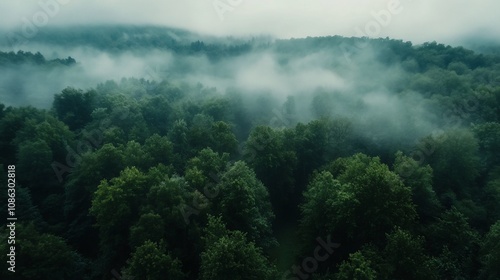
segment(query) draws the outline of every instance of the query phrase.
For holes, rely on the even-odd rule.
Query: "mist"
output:
[[[0,83],[2,103],[13,106],[32,106],[51,109],[53,96],[67,87],[89,90],[109,80],[119,82],[124,78],[135,78],[158,82],[165,81],[179,85],[185,83],[193,85],[199,84],[206,88],[214,88],[221,97],[229,91],[236,91],[243,94],[249,112],[257,114],[263,105],[259,99],[263,97],[270,111],[281,111],[284,102],[291,97],[296,100],[292,125],[298,122],[307,122],[320,117],[347,118],[353,123],[357,133],[377,143],[396,142],[408,147],[421,137],[430,133],[439,127],[437,112],[429,108],[421,94],[405,87],[412,74],[405,70],[401,63],[389,64],[380,62],[380,50],[370,45],[355,48],[338,45],[300,49],[299,54],[292,50],[286,50],[292,43],[307,44],[307,39],[288,42],[270,38],[254,40],[251,51],[245,51],[239,54],[215,58],[202,53],[190,54],[179,54],[172,50],[147,46],[137,46],[123,50],[110,46],[99,48],[91,44],[73,46],[70,41],[66,46],[35,39],[22,46],[23,51],[40,52],[48,59],[72,57],[77,63],[71,66],[47,69],[29,65],[10,68],[3,73]],[[10,50],[6,46],[2,51]],[[180,33],[177,39],[182,40]]]
[[[2,192],[0,206],[17,227],[19,243],[34,244],[16,252],[16,246],[3,246],[9,269],[0,273],[1,280],[15,268],[21,278],[107,279],[112,278],[231,279],[236,274],[242,279],[284,279],[292,275],[317,279],[346,279],[360,271],[368,278],[401,279],[492,278],[500,274],[495,265],[483,261],[497,253],[490,244],[499,240],[500,189],[500,53],[498,2],[381,0],[336,1],[256,0],[116,1],[39,0],[31,3],[8,0],[0,2],[0,173],[8,183],[8,192]],[[0,235],[16,239],[16,229],[9,225]],[[328,253],[318,258],[318,248]],[[61,256],[45,260],[43,255]]]

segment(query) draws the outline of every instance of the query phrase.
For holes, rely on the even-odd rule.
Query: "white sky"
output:
[[[495,40],[500,38],[500,1],[496,0],[471,1],[467,0],[307,0],[128,0],[0,0],[0,26],[10,28],[22,28],[26,21],[43,21],[44,10],[41,3],[57,3],[58,7],[51,10],[47,20],[49,25],[60,25],[104,23],[153,24],[184,28],[206,34],[221,35],[257,35],[266,34],[283,38],[334,35],[353,36],[360,35],[355,29],[372,30],[371,37],[389,37],[417,42],[434,41],[452,43],[469,36],[477,36]],[[397,13],[383,19],[383,24],[375,23],[373,14],[383,10],[387,11],[392,2]],[[222,9],[217,12],[215,5]]]

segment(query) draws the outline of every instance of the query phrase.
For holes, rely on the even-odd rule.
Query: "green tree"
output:
[[[387,243],[382,253],[387,264],[392,279],[439,279],[437,274],[434,269],[432,261],[430,257],[426,255],[424,247],[426,243],[422,237],[413,237],[408,231],[397,229],[395,231],[387,235]]]
[[[500,160],[498,156],[500,153],[500,123],[489,122],[474,126],[473,131],[478,140],[479,148],[479,152],[481,159],[482,171],[487,173],[495,166],[500,166]]]
[[[142,204],[142,199],[146,194],[147,188],[150,184],[146,175],[141,172],[134,167],[128,168],[121,172],[119,177],[114,178],[109,181],[105,180],[101,181],[94,195],[89,213],[96,218],[96,225],[99,229],[100,237],[100,249],[101,253],[97,270],[100,274],[109,271],[114,267],[120,267],[125,260],[130,251],[128,239],[128,233],[133,222],[138,218],[139,208]]]
[[[320,213],[325,210],[316,206],[324,203],[316,203],[315,200],[330,200],[327,205],[329,213],[333,213],[325,224],[326,232],[333,233],[340,242],[349,244],[355,248],[370,241],[380,245],[385,239],[385,234],[391,231],[394,226],[399,226],[404,229],[409,228],[414,223],[416,215],[415,207],[411,200],[411,190],[403,184],[398,175],[390,171],[386,165],[381,163],[379,158],[372,158],[362,154],[357,154],[351,157],[338,159],[325,168],[330,171],[321,173],[314,179],[305,194],[305,201],[302,207],[303,219],[309,219],[310,213]],[[333,189],[332,197],[323,197],[317,193],[322,191],[320,185],[326,185]],[[339,183],[335,183],[333,179],[335,175]]]
[[[11,163],[15,162],[16,156],[16,145],[20,141],[14,142],[18,132],[22,130],[26,125],[27,121],[30,119],[34,122],[33,120],[43,119],[43,115],[42,111],[32,107],[15,108],[9,107],[3,112],[4,116],[0,121],[0,157],[3,161],[1,162],[7,162]]]
[[[300,222],[302,232],[305,234],[305,240],[314,240],[313,236],[327,236],[334,229],[330,218],[341,218],[337,215],[344,208],[354,209],[359,206],[359,202],[353,197],[352,193],[345,192],[347,186],[342,186],[340,182],[334,179],[332,173],[324,171],[315,175],[304,193],[304,203],[300,206],[302,214]],[[335,220],[333,223],[336,224]]]
[[[159,238],[161,229],[158,225],[151,227],[145,224],[151,224],[156,219],[161,218],[161,224],[165,225],[162,238],[164,239],[166,248],[176,257],[189,267],[199,267],[200,225],[204,222],[195,220],[191,224],[188,219],[193,219],[190,215],[195,214],[203,216],[207,210],[198,205],[207,205],[209,202],[198,202],[204,200],[196,196],[199,193],[189,186],[183,178],[173,174],[171,169],[162,165],[160,165],[149,170],[147,176],[150,187],[140,200],[141,205],[140,212],[145,220],[139,220],[136,224],[139,228],[131,228],[139,233],[142,229],[149,232],[143,239],[150,235],[155,238]],[[154,217],[148,217],[148,213],[156,213]],[[196,208],[196,212],[189,212],[190,208]],[[141,237],[139,236],[134,236],[131,231],[131,238]]]
[[[335,278],[337,280],[373,280],[377,279],[377,273],[371,266],[370,260],[365,257],[362,252],[358,251],[349,255],[349,260],[345,261],[340,265],[338,273],[336,273]]]
[[[479,265],[478,257],[479,245],[479,235],[476,230],[470,227],[466,217],[455,208],[453,208],[443,213],[436,222],[429,226],[426,235],[428,241],[427,245],[433,255],[437,256],[437,261],[442,269],[439,270],[440,278],[449,278],[456,279],[457,277],[472,278],[475,274]]]
[[[171,118],[174,112],[172,107],[166,96],[155,96],[151,97],[148,97],[141,100],[141,108],[142,114],[149,128],[149,131],[162,135],[166,135],[168,127],[169,127],[172,121]]]
[[[174,166],[178,171],[183,170],[186,160],[190,157],[191,149],[190,145],[188,141],[189,130],[187,124],[184,120],[178,120],[174,122],[174,123],[168,134],[168,139],[173,143],[174,159],[173,157]]]
[[[58,280],[71,279],[83,279],[88,269],[88,263],[61,238],[51,234],[39,232],[33,224],[16,223],[16,262],[15,273],[11,273],[5,268],[0,273],[1,279],[54,279]],[[7,262],[7,255],[9,246],[7,242],[8,229],[1,231],[0,237],[1,241],[0,248],[4,253],[0,258],[4,264]]]
[[[251,241],[247,241],[246,234],[239,231],[231,231],[226,229],[221,217],[215,218],[210,216],[208,220],[208,224],[204,232],[205,248],[201,255],[200,279],[203,280],[267,280],[277,279],[275,269],[263,255],[262,250]]]
[[[279,219],[277,220],[285,219],[295,207],[297,202],[294,198],[294,174],[297,164],[297,157],[294,151],[287,147],[286,142],[285,133],[266,126],[258,126],[251,131],[246,143],[244,153],[244,159],[255,172],[258,178],[262,181],[269,191],[272,204]]]
[[[58,118],[69,126],[72,131],[83,128],[84,125],[91,121],[91,114],[95,106],[96,92],[94,91],[88,91],[83,94],[83,91],[68,87],[61,92],[62,93],[54,95],[53,108]]]
[[[491,280],[500,278],[500,269],[498,265],[500,262],[500,221],[498,221],[493,225],[492,225],[488,233],[487,233],[481,246],[481,253],[482,273],[483,279],[491,279]]]
[[[432,168],[428,165],[420,165],[413,159],[402,154],[402,152],[397,152],[395,161],[393,167],[395,173],[398,174],[405,185],[411,188],[413,201],[416,205],[417,212],[423,223],[424,223],[435,217],[437,213],[441,210],[441,206],[436,194],[433,189],[432,185],[433,181]]]
[[[16,217],[20,220],[27,222],[33,222],[34,225],[42,229],[46,225],[40,213],[40,209],[34,205],[31,197],[31,193],[29,189],[18,185],[15,189],[16,191],[16,198],[15,196],[16,204]],[[1,209],[0,210],[7,214],[8,192],[3,190],[0,194],[0,198],[2,202],[0,205]],[[0,173],[0,180],[5,178],[4,182],[7,182],[7,178],[2,174],[3,170]],[[0,168],[3,168],[1,164]]]
[[[236,155],[237,150],[238,146],[238,142],[234,134],[230,125],[226,123],[221,121],[217,121],[212,124],[210,130],[210,137],[208,141],[209,146],[212,147],[214,151],[221,153],[228,153],[233,156]]]
[[[178,280],[185,279],[185,275],[182,271],[182,263],[177,259],[172,257],[163,247],[163,246],[151,241],[145,241],[142,245],[137,248],[132,254],[129,260],[124,274],[131,278],[129,279],[135,279],[154,280],[167,279]]]
[[[145,142],[143,146],[143,150],[151,156],[153,164],[158,164],[160,163],[165,165],[169,165],[173,163],[173,143],[165,136],[161,136],[157,134],[154,134],[148,138]]]
[[[68,153],[69,162],[65,162],[70,169],[71,173],[68,181],[77,181],[76,184],[87,186],[92,193],[96,190],[96,187],[101,180],[105,179],[109,180],[119,175],[119,174],[125,167],[125,156],[122,149],[111,144],[105,144],[93,153],[78,154],[76,150],[71,150]]]
[[[40,202],[43,197],[49,193],[47,190],[50,185],[47,185],[47,181],[43,182],[39,182],[40,178],[54,178],[50,167],[52,162],[53,156],[52,151],[45,141],[41,140],[33,140],[24,142],[19,145],[18,159],[16,168],[24,175],[19,179],[20,183],[30,188],[30,189],[34,196],[36,202]]]
[[[141,245],[148,240],[154,242],[160,242],[165,234],[165,226],[162,218],[160,215],[152,213],[142,214],[138,221],[135,225],[131,227],[130,232],[130,248],[136,248]]]
[[[427,137],[418,145],[434,171],[434,181],[433,186],[443,203],[443,194],[451,191],[460,198],[468,197],[471,193],[471,189],[475,186],[475,180],[479,174],[478,141],[470,131],[463,129],[457,129],[448,131],[441,135],[435,138]],[[450,206],[448,201],[445,206]],[[427,158],[425,154],[428,154]]]
[[[214,122],[212,117],[204,114],[197,114],[192,117],[192,121],[189,125],[189,131],[187,135],[188,141],[191,148],[190,155],[193,155],[203,148],[209,147],[211,143],[210,139],[211,133],[211,128]]]
[[[95,192],[91,207],[89,212],[96,217],[97,226],[104,232],[111,230],[116,227],[124,225],[129,225],[131,216],[135,213],[134,209],[138,209],[140,203],[137,199],[141,194],[145,194],[145,188],[148,182],[145,174],[144,174],[134,167],[128,168],[121,172],[119,177],[114,178],[109,181],[103,180]]]
[[[146,195],[146,202],[142,209],[143,212],[151,212],[158,213],[162,219],[164,224],[168,225],[169,229],[166,233],[166,239],[169,243],[178,247],[182,247],[186,241],[187,237],[186,235],[187,225],[180,210],[182,206],[191,204],[192,200],[192,195],[189,190],[185,181],[182,177],[171,177],[163,180],[161,183],[155,184],[151,187]]]
[[[213,213],[217,215],[221,215],[230,230],[238,230],[246,233],[251,241],[264,248],[269,248],[275,244],[274,238],[271,237],[272,232],[271,223],[274,217],[269,199],[269,195],[266,188],[256,177],[254,172],[242,161],[238,161],[232,166],[221,176],[220,181],[217,185],[217,194],[213,199]]]
[[[201,192],[206,192],[205,188],[209,187],[211,185],[215,185],[220,179],[221,174],[225,171],[229,158],[229,154],[225,153],[222,154],[215,152],[210,148],[206,148],[198,152],[197,156],[190,159],[187,164],[185,171],[185,178],[189,185]]]
[[[203,113],[208,115],[212,117],[215,121],[225,121],[228,119],[229,115],[231,112],[231,107],[228,99],[221,97],[213,97],[205,102],[202,107],[202,109]]]
[[[146,152],[143,148],[138,142],[134,141],[129,141],[123,148],[124,162],[125,166],[132,167],[136,167],[140,169],[145,171],[154,165],[152,155]]]
[[[49,114],[44,114],[43,119],[28,119],[24,124],[23,128],[19,130],[14,141],[17,145],[27,141],[31,141],[34,139],[42,140],[46,142],[53,154],[53,159],[57,161],[62,161],[66,157],[68,152],[66,148],[67,145],[73,145],[74,135],[63,122],[58,120]]]
[[[486,185],[482,194],[483,196],[481,202],[485,207],[487,212],[486,215],[490,224],[500,219],[500,167],[497,172],[499,172],[497,176],[489,180]]]
[[[310,122],[306,126],[299,123],[295,128],[293,140],[298,160],[297,173],[296,180],[299,185],[306,185],[312,171],[331,161],[343,156],[348,156],[352,151],[351,145],[352,129],[350,122],[345,119],[335,119],[324,118]]]
[[[98,234],[97,230],[93,225],[95,221],[94,217],[88,214],[92,204],[92,199],[95,192],[100,184],[101,180],[109,180],[120,175],[120,171],[125,168],[124,157],[123,151],[111,144],[105,144],[101,148],[94,152],[81,155],[72,152],[68,154],[73,162],[65,162],[68,166],[70,173],[65,179],[65,189],[64,214],[68,227],[66,231],[66,236],[71,244],[87,255],[97,256],[98,252]]]

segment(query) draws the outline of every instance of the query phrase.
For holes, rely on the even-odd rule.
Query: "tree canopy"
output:
[[[168,65],[168,75],[154,69],[143,75],[89,84],[77,74],[89,63],[38,52],[0,52],[0,177],[4,186],[15,179],[16,241],[16,275],[1,271],[0,279],[204,279],[500,279],[500,241],[500,56],[429,42],[418,45],[394,39],[347,38],[335,36],[272,40],[268,38],[218,38],[158,27],[104,26],[100,28],[75,27],[71,29],[47,27],[31,40],[34,44],[93,49],[111,60],[122,59],[152,61]],[[10,250],[10,229],[1,228],[0,258],[5,264]],[[50,102],[36,107],[21,105],[44,98],[41,86],[54,82]],[[0,210],[6,214],[13,194],[5,186],[0,193]],[[56,85],[55,78],[68,79]]]

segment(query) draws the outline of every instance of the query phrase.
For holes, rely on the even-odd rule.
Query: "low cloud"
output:
[[[46,24],[64,26],[77,24],[82,25],[107,23],[114,24],[151,24],[183,28],[202,33],[223,36],[242,36],[266,34],[283,38],[332,35],[359,36],[358,29],[362,30],[371,22],[375,20],[373,14],[385,10],[394,3],[402,8],[402,12],[392,16],[388,24],[381,25],[375,37],[387,37],[409,40],[419,43],[427,41],[437,41],[447,43],[459,43],[464,38],[480,33],[493,37],[499,37],[500,18],[496,15],[500,7],[500,2],[492,0],[477,2],[462,0],[448,0],[440,1],[424,0],[420,1],[402,0],[360,0],[354,1],[342,0],[336,1],[320,0],[314,1],[292,0],[241,0],[237,1],[221,0],[188,0],[184,1],[130,0],[121,1],[111,0],[104,1],[54,0],[26,1],[6,0],[0,2],[0,27],[19,29],[26,24],[26,20],[33,22],[38,12],[42,12],[46,9],[51,9],[50,3],[59,5],[58,9],[52,8]]]

